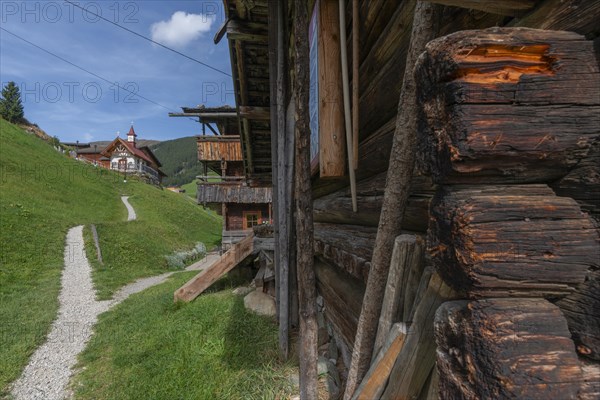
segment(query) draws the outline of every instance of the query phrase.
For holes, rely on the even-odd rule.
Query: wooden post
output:
[[[358,170],[358,158],[359,136],[359,69],[360,65],[359,52],[360,35],[359,30],[359,0],[352,0],[352,64],[353,68],[352,79],[352,119],[353,141],[353,169]]]
[[[349,369],[344,399],[349,400],[369,367],[389,268],[394,239],[401,232],[401,223],[408,197],[415,161],[416,126],[415,89],[413,70],[417,56],[425,49],[426,44],[436,36],[436,23],[438,7],[425,2],[418,2],[415,11],[410,43],[399,102],[394,136],[380,221],[367,286],[357,330],[351,365]]]
[[[422,240],[413,235],[402,234],[396,238],[389,271],[387,284],[385,291],[373,354],[376,355],[383,344],[393,323],[398,322],[407,322],[407,317],[415,297],[414,294],[418,285],[423,266],[423,252],[424,248]],[[406,312],[407,306],[406,302],[411,304],[408,307],[408,312]],[[409,278],[413,279],[409,283]]]
[[[337,0],[321,0],[319,4],[318,17],[319,30],[318,41],[318,73],[319,77],[318,87],[319,107],[318,113],[319,119],[319,171],[320,177],[340,177],[345,175],[344,113],[343,104],[342,74],[340,58],[340,31]]]
[[[310,158],[309,92],[309,57],[307,1],[299,0],[295,3],[294,34],[295,66],[294,66],[296,82],[294,86],[295,98],[295,135],[296,141],[295,164],[296,230],[297,238],[296,242],[299,306],[300,320],[299,359],[300,371],[300,395],[302,400],[317,400],[317,362],[318,328],[316,316],[316,281],[314,267],[314,232],[313,227]]]

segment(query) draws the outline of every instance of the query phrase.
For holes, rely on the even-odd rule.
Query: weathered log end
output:
[[[431,41],[417,63],[415,70],[419,114],[418,163],[421,170],[432,175],[435,183],[526,183],[549,182],[562,178],[583,159],[587,156],[593,142],[600,137],[600,75],[594,53],[593,43],[572,32],[548,31],[529,29],[491,28],[484,30],[462,31]]]
[[[559,308],[543,299],[487,299],[478,301],[457,301],[444,303],[437,311],[434,326],[437,345],[437,366],[439,374],[440,399],[576,399],[583,380],[582,372],[566,322]]]
[[[497,186],[441,187],[432,202],[428,245],[428,249],[435,267],[446,281],[457,290],[465,293],[470,298],[493,297],[560,297],[573,292],[577,286],[583,283],[588,272],[598,268],[600,260],[600,247],[594,221],[570,198],[556,196],[547,185]]]

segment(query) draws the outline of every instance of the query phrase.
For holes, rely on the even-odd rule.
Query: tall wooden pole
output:
[[[414,65],[419,54],[423,52],[426,44],[436,36],[437,11],[439,7],[426,2],[418,1],[416,5],[411,36],[410,46],[408,51],[401,92],[398,107],[398,112],[382,208],[370,271],[357,328],[351,363],[349,368],[344,400],[350,399],[369,368],[376,336],[378,323],[388,274],[394,241],[401,231],[401,223],[408,197],[414,167],[416,146],[416,123],[415,84],[413,74]]]
[[[353,142],[353,169],[358,170],[358,158],[359,136],[359,60],[360,62],[359,53],[360,34],[359,31],[359,0],[352,0],[352,65],[353,69],[352,78],[352,120]]]
[[[295,64],[294,68],[296,81],[294,86],[295,98],[295,138],[296,142],[295,161],[295,183],[297,263],[298,288],[300,323],[299,361],[300,369],[300,395],[302,400],[317,400],[317,335],[318,329],[316,315],[316,283],[314,267],[314,235],[313,226],[310,159],[309,91],[309,57],[307,0],[296,0],[295,4],[294,35]]]

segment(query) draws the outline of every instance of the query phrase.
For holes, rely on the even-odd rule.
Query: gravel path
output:
[[[86,257],[83,236],[83,226],[77,226],[68,231],[64,255],[65,267],[62,274],[58,316],[52,326],[46,342],[35,351],[19,379],[14,382],[11,393],[15,400],[59,400],[70,398],[73,394],[67,389],[79,353],[83,351],[92,334],[98,315],[120,303],[132,294],[137,293],[164,282],[168,277],[177,272],[169,272],[156,276],[140,279],[120,289],[111,300],[97,301],[91,275],[91,267]],[[186,271],[205,269],[220,257],[216,254],[208,254],[205,258],[187,267]],[[124,197],[123,201],[131,212],[133,210]]]
[[[128,221],[132,221],[137,219],[136,213],[134,209],[128,201],[129,196],[122,196],[121,199],[122,201],[125,205],[127,209],[128,213]]]
[[[65,267],[62,274],[61,282],[62,286],[59,298],[59,309],[58,316],[52,325],[46,342],[36,350],[24,370],[21,376],[13,385],[12,394],[15,399],[37,399],[44,400],[65,399],[69,394],[66,389],[79,353],[83,350],[92,333],[92,329],[97,320],[97,316],[108,309],[110,301],[95,301],[96,294],[91,277],[91,267],[86,257],[82,232],[84,226],[77,226],[68,231],[64,256]]]

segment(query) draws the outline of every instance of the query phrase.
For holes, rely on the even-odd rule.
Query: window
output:
[[[252,229],[252,227],[260,224],[261,222],[261,213],[259,212],[245,212],[243,213],[244,221],[244,229]]]

